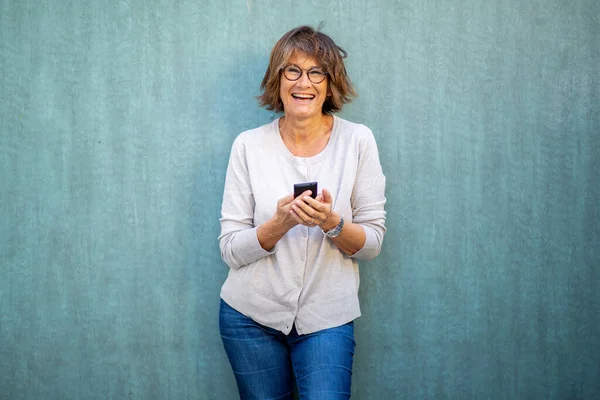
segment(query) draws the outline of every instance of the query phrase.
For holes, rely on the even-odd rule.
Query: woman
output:
[[[371,259],[379,255],[385,231],[385,182],[374,137],[367,127],[349,122],[333,115],[356,95],[342,62],[347,53],[328,36],[305,25],[289,31],[275,44],[261,87],[260,103],[268,109],[283,113],[282,117],[267,125],[241,133],[234,142],[227,171],[222,208],[220,246],[222,258],[231,268],[221,291],[220,330],[225,349],[233,369],[241,399],[291,399],[294,377],[301,399],[346,399],[350,397],[353,352],[355,344],[353,320],[360,316],[358,296],[359,277],[357,260]],[[317,194],[309,190],[294,198],[292,185],[316,180],[323,191]]]

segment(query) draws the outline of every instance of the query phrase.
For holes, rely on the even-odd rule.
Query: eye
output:
[[[301,69],[295,66],[291,65],[285,68],[285,72],[291,75],[300,75],[301,73]]]
[[[313,77],[322,77],[326,75],[326,73],[323,69],[319,68],[313,68],[309,71],[309,75]]]

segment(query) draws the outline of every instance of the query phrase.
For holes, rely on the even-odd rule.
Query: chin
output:
[[[288,115],[299,118],[308,118],[321,115],[323,111],[315,110],[292,110],[286,113]]]

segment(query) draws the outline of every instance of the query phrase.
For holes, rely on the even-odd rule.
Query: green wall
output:
[[[238,133],[274,119],[254,101],[273,44],[284,32],[298,25],[326,21],[325,31],[349,52],[348,69],[360,95],[340,116],[371,126],[378,141],[383,167],[388,179],[388,232],[381,257],[361,266],[363,316],[357,322],[357,348],[353,386],[355,399],[600,399],[600,4],[596,0],[294,1],[253,0],[197,1],[170,0],[76,1],[0,0],[0,399],[234,399],[236,386],[219,339],[217,321],[218,293],[228,271],[218,252],[220,203],[230,145]]]

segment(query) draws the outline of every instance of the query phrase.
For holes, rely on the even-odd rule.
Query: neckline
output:
[[[336,140],[339,122],[338,117],[332,114],[333,120],[332,128],[329,139],[323,150],[316,154],[310,157],[302,157],[293,155],[285,144],[279,130],[279,124],[281,117],[277,118],[272,124],[272,129],[274,132],[278,145],[281,149],[281,151],[285,158],[293,162],[312,163],[317,162],[328,154],[333,145],[333,141]]]

